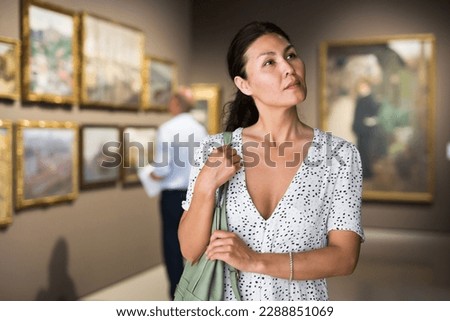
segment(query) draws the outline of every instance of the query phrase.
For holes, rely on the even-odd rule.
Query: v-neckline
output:
[[[310,153],[310,149],[314,142],[316,138],[317,134],[315,128],[313,128],[313,137],[310,145],[301,163],[298,167],[285,191],[268,217],[266,218],[262,215],[256,206],[252,197],[248,189],[247,183],[246,170],[245,166],[242,166],[242,173],[243,177],[242,184],[243,182],[243,187],[250,201],[251,205],[262,220],[267,222],[277,213],[281,204],[284,199],[289,193],[294,181],[300,173],[301,173],[305,163],[305,160],[309,157]],[[243,154],[243,128],[240,128],[240,151],[243,159],[244,155]]]

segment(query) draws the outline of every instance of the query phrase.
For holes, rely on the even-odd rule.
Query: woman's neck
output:
[[[299,120],[295,106],[291,108],[283,110],[271,110],[266,112],[262,111],[259,112],[259,119],[255,124],[247,128],[247,133],[255,139],[264,139],[269,133],[270,137],[270,141],[275,143],[295,140],[306,134],[305,131],[309,128]]]

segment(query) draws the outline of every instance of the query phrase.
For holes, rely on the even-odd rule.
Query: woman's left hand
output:
[[[241,271],[250,272],[255,271],[256,258],[258,254],[252,250],[234,233],[227,231],[217,230],[212,233],[209,244],[206,250],[207,257],[211,260],[221,260]]]

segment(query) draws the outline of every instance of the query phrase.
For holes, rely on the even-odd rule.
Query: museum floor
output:
[[[441,234],[415,231],[366,229],[366,241],[362,246],[359,264],[354,274],[347,277],[332,278],[328,280],[330,300],[351,300],[380,301],[427,300],[431,301],[440,300],[450,300],[450,233]],[[167,281],[163,264],[135,276],[82,298],[82,300],[142,300],[163,301],[168,300]]]

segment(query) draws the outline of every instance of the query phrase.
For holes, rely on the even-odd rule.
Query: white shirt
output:
[[[360,220],[360,212],[362,185],[362,173],[359,153],[353,144],[314,128],[314,137],[305,160],[299,167],[288,188],[267,221],[259,214],[246,188],[245,175],[245,168],[241,168],[230,180],[226,205],[229,230],[237,234],[254,251],[264,253],[278,253],[299,252],[322,248],[327,245],[327,235],[330,230],[346,230],[355,231],[364,241],[364,235]],[[292,281],[261,274],[241,272],[239,279],[239,288],[242,300],[328,300],[326,280]],[[182,203],[185,210],[189,208],[196,177],[213,147],[223,145],[223,134],[217,134],[205,140],[196,156],[197,166],[192,169],[186,201]],[[233,132],[233,146],[242,158],[242,127]],[[231,287],[228,270],[226,269],[224,300],[235,300]]]
[[[194,155],[200,143],[207,135],[206,129],[188,113],[182,113],[175,116],[171,119],[160,126],[158,129],[156,140],[156,147],[154,161],[152,165],[155,167],[154,174],[165,178],[160,183],[161,190],[183,190],[187,189],[191,167],[194,161]]]

